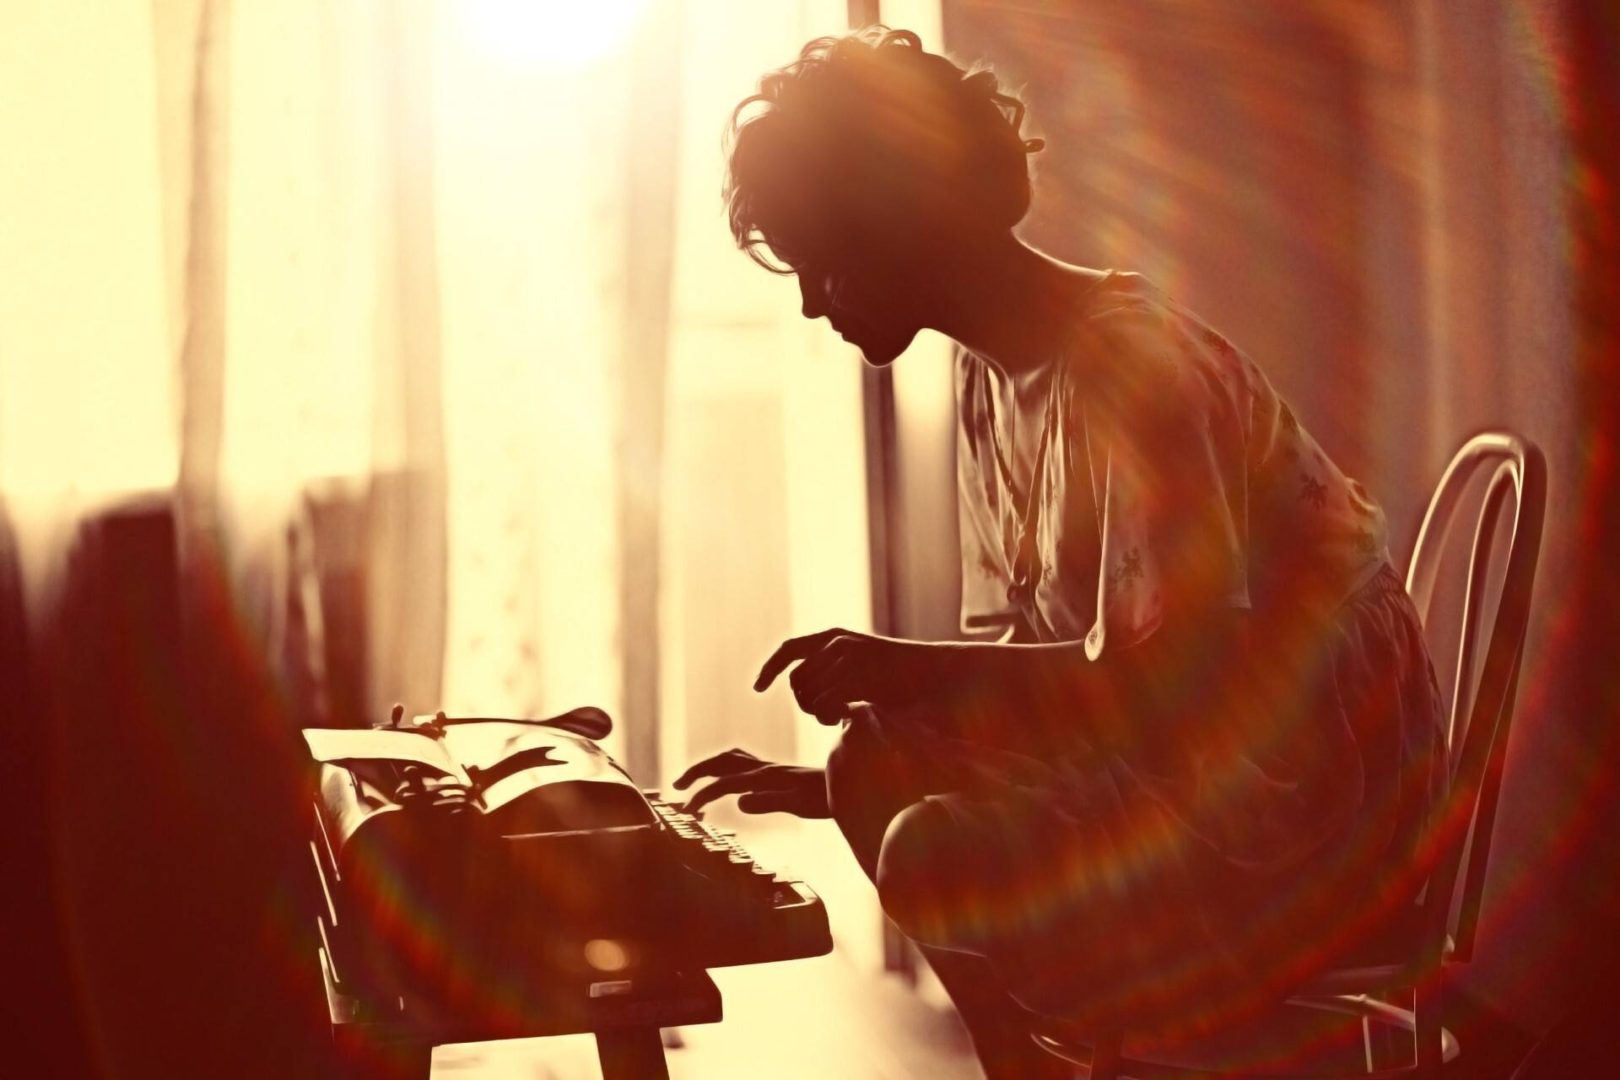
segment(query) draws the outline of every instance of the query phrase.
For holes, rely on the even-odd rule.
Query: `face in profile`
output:
[[[863,256],[850,254],[838,259],[805,260],[794,267],[802,299],[802,314],[808,319],[826,318],[834,331],[861,351],[869,365],[888,366],[906,350],[917,333],[928,324],[925,304],[926,278],[875,251]]]
[[[744,99],[733,112],[726,195],[730,229],[739,246],[769,271],[797,274],[806,318],[825,318],[874,365],[886,365],[902,354],[921,328],[938,325],[947,284],[938,271],[954,237],[982,237],[1009,232],[1028,210],[1030,189],[1027,157],[1040,143],[1020,137],[1023,103],[998,91],[995,77],[987,70],[968,71],[945,57],[926,52],[914,32],[876,27],[841,38],[821,38],[806,45],[797,61],[761,79],[759,92]]]

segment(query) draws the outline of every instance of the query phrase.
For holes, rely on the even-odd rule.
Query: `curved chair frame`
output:
[[[1484,493],[1469,556],[1452,701],[1447,723],[1448,788],[1428,830],[1423,852],[1410,871],[1411,893],[1419,896],[1421,932],[1413,955],[1405,962],[1329,970],[1297,989],[1287,1005],[1348,1013],[1361,1018],[1367,1050],[1366,1072],[1292,1075],[1438,1078],[1441,1065],[1457,1056],[1460,1046],[1440,1022],[1444,965],[1469,961],[1474,945],[1544,523],[1547,467],[1537,445],[1503,430],[1474,436],[1459,449],[1440,480],[1420,528],[1406,579],[1407,589],[1426,627],[1446,541],[1470,483],[1487,464],[1496,467]],[[1046,1051],[1087,1069],[1091,1080],[1199,1080],[1228,1074],[1123,1058],[1120,1031],[1101,1032],[1089,1043],[1075,1040],[1062,1024],[1035,1031],[1034,1040]],[[1510,493],[1514,496],[1511,534],[1493,619],[1481,653],[1480,636],[1497,532]],[[1412,1063],[1380,1069],[1373,1060],[1371,1031],[1374,1026],[1410,1033],[1415,1043]],[[1399,1008],[1382,999],[1410,993],[1412,1009]]]

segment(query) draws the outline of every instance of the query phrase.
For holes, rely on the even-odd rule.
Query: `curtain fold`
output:
[[[373,717],[383,717],[393,701],[405,702],[413,712],[431,712],[441,699],[447,605],[446,458],[442,398],[443,360],[437,237],[435,91],[438,75],[435,51],[436,11],[432,0],[412,0],[380,6],[382,57],[380,130],[384,133],[382,261],[386,269],[377,300],[373,427],[373,475],[369,492],[367,572]]]
[[[622,243],[626,285],[618,360],[618,519],[620,543],[619,638],[623,654],[620,718],[626,733],[624,763],[632,775],[654,777],[660,774],[658,716],[661,657],[659,615],[666,393],[675,237],[676,166],[682,102],[682,53],[667,44],[680,34],[684,16],[681,0],[657,3],[640,23],[632,41],[626,119],[622,125],[626,219]]]
[[[32,735],[43,767],[33,821],[44,840],[36,914],[60,931],[86,1047],[106,1068],[173,1076],[255,1041],[289,1048],[258,1063],[271,1075],[304,1075],[311,971],[299,834],[306,821],[297,728],[304,723],[376,723],[391,705],[523,716],[596,703],[621,722],[610,748],[650,785],[723,744],[814,760],[831,734],[797,718],[785,689],[762,699],[747,689],[758,664],[784,636],[868,621],[857,356],[799,317],[792,284],[759,273],[731,244],[720,207],[721,135],[731,106],[810,37],[844,28],[842,0],[627,3],[623,21],[570,31],[500,0],[162,0],[109,7],[91,0],[23,0],[0,45],[0,276],[0,507],[16,534],[14,565],[0,568],[5,667],[33,675]],[[210,986],[206,1046],[190,1030],[199,977]]]
[[[0,224],[9,249],[33,254],[8,264],[0,332],[0,489],[9,497],[29,588],[42,589],[80,518],[135,491],[174,491],[186,574],[204,565],[235,629],[265,639],[283,631],[291,568],[288,535],[310,490],[360,501],[359,531],[372,658],[370,704],[544,712],[592,700],[625,712],[641,767],[656,772],[652,728],[715,703],[678,689],[696,661],[744,668],[809,610],[860,623],[865,576],[844,566],[865,523],[859,508],[823,537],[806,530],[861,486],[853,356],[800,362],[828,351],[813,328],[799,323],[790,287],[758,273],[730,247],[719,206],[722,131],[730,106],[809,37],[846,25],[839,0],[808,0],[778,8],[642,0],[619,39],[566,38],[519,6],[494,3],[157,0],[104,19],[92,3],[32,4],[7,39],[5,139],[19,147],[0,173]],[[675,614],[712,546],[742,543],[751,588],[779,598],[757,612],[758,642],[705,660],[704,620]],[[698,459],[685,456],[696,431],[747,421]],[[746,479],[736,445],[758,447],[759,476]],[[665,654],[674,633],[695,643]]]

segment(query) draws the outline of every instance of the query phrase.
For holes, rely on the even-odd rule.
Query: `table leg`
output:
[[[639,1027],[595,1032],[603,1080],[667,1080],[668,1075],[660,1033],[658,1027]]]

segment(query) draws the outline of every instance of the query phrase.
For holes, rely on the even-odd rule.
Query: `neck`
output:
[[[934,327],[995,366],[1006,376],[1015,377],[1037,371],[1055,356],[1071,328],[1076,301],[1100,276],[1100,272],[1062,263],[1007,232],[956,247],[951,257],[939,267],[943,274],[940,293],[943,300]]]

